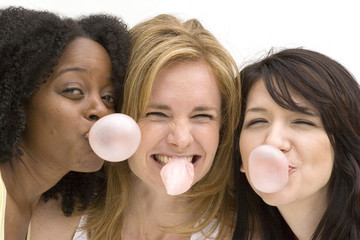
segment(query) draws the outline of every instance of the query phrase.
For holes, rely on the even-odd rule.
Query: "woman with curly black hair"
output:
[[[95,121],[107,114],[114,112],[121,96],[115,95],[122,93],[122,85],[126,70],[130,42],[126,25],[116,17],[105,15],[94,15],[77,20],[62,18],[50,12],[30,10],[22,8],[9,7],[0,11],[0,167],[0,239],[24,239],[29,236],[29,225],[35,208],[50,199],[59,200],[64,215],[70,215],[75,211],[80,211],[86,208],[88,204],[104,188],[104,178],[101,170],[103,162],[90,148],[87,137],[87,133]]]

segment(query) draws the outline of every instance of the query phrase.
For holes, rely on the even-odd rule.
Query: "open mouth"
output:
[[[200,157],[199,155],[196,155],[184,157],[175,157],[164,155],[155,155],[157,154],[153,155],[153,159],[158,163],[162,165],[164,165],[168,163],[172,158],[182,158],[189,162],[190,164],[190,162],[194,164]]]

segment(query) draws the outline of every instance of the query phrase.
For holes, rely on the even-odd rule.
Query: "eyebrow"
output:
[[[214,107],[202,106],[197,106],[199,107],[195,107],[194,110],[195,111],[200,111],[198,112],[205,111],[209,111],[213,110],[217,112],[218,110],[218,109]]]
[[[266,112],[266,109],[265,108],[257,107],[252,107],[254,108],[250,108],[245,111],[245,113],[250,112]]]
[[[153,108],[161,110],[170,110],[170,107],[166,105],[156,104],[152,104],[148,106],[150,107],[148,108]]]
[[[57,73],[54,77],[56,78],[63,74],[65,74],[65,73],[74,71],[77,72],[85,72],[89,71],[85,68],[77,67],[71,67],[62,69],[59,71]]]
[[[213,110],[217,112],[219,111],[214,107],[200,106],[198,106],[194,108],[193,111],[200,112],[205,111],[209,111]],[[169,106],[160,104],[152,104],[148,106],[150,107],[148,108],[152,108],[162,110],[171,110],[171,108]]]
[[[298,113],[305,114],[310,116],[317,117],[321,115],[315,112],[310,108],[305,107],[303,106],[299,106],[303,108],[305,112],[300,112]],[[256,113],[257,112],[264,112],[268,111],[264,108],[260,107],[252,107],[254,108],[250,108],[245,111],[245,113],[252,112]],[[293,112],[297,112],[299,111],[295,111],[289,110]]]
[[[305,112],[302,114],[304,114],[315,117],[319,117],[320,115],[319,113],[315,112],[312,108],[308,108],[303,106],[299,106],[303,108]]]

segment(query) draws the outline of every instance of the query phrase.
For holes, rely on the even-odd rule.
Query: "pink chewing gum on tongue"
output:
[[[163,182],[165,186],[166,190],[169,195],[178,195],[183,193],[187,191],[192,185],[194,178],[194,168],[193,164],[187,161],[186,158],[172,158],[166,165],[162,167],[160,174]]]

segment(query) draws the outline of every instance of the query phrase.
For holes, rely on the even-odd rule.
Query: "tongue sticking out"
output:
[[[168,194],[171,195],[178,195],[183,193],[187,191],[192,185],[194,178],[194,168],[193,164],[187,161],[186,158],[172,158],[166,165],[162,167],[160,174]]]

